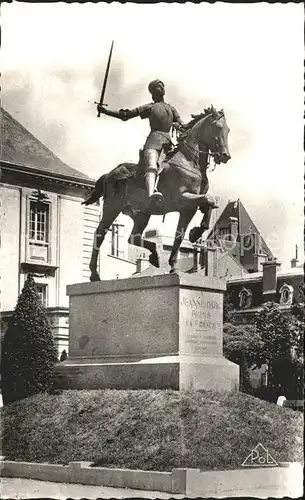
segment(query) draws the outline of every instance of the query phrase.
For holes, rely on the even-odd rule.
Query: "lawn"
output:
[[[238,468],[256,445],[261,443],[277,461],[303,461],[303,414],[241,393],[189,392],[147,390],[143,391],[96,390],[68,390],[58,394],[41,394],[11,404],[1,409],[2,431],[2,453],[8,460],[59,463],[65,464],[77,460],[91,461],[100,466],[150,470],[169,471],[175,467],[190,467],[205,470],[220,470]]]

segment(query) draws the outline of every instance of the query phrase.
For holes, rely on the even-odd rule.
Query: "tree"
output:
[[[250,377],[250,367],[254,364],[257,354],[260,350],[262,345],[261,340],[254,325],[248,324],[237,325],[230,323],[225,323],[224,326],[223,347],[223,351],[226,358],[240,366],[240,371],[241,379],[240,384],[242,392],[252,393],[252,387]]]
[[[226,293],[224,294],[223,305],[223,322],[226,323],[235,323],[234,312],[234,308],[232,298],[232,293]]]
[[[275,391],[286,395],[293,399],[303,399],[303,378],[304,356],[303,348],[304,332],[304,307],[302,303],[295,304],[292,308],[291,313],[282,312],[278,304],[270,302],[263,305],[262,310],[256,314],[252,324],[238,325],[230,323],[224,323],[224,355],[230,360],[240,365],[241,369],[241,387],[244,392],[250,392],[251,388],[249,372],[249,368],[259,368],[265,364],[268,370],[268,388],[264,391],[268,398],[276,396]]]
[[[305,293],[304,282],[300,287],[300,291],[299,300],[294,303],[291,309],[292,319],[292,326],[295,330],[295,334],[297,339],[297,345],[294,351],[294,359],[295,377],[297,381],[297,390],[296,399],[304,399],[304,331],[305,327],[304,314],[304,291]]]
[[[254,323],[262,343],[261,348],[258,352],[254,360],[255,366],[260,367],[265,363],[268,367],[268,384],[273,387],[281,389],[281,391],[293,396],[298,390],[297,385],[303,370],[303,337],[304,335],[302,321],[294,314],[290,313],[288,314],[281,311],[277,303],[269,302],[263,305],[263,310],[256,314]]]
[[[50,389],[52,385],[52,377],[54,365],[57,361],[57,352],[52,335],[45,308],[41,301],[32,275],[28,275],[22,291],[19,297],[8,328],[3,340],[1,365],[3,401],[6,404]]]
[[[292,325],[295,330],[297,339],[297,346],[295,351],[296,357],[299,361],[300,364],[304,365],[304,331],[305,327],[304,306],[304,298],[305,292],[304,281],[299,287],[299,299],[294,302],[291,309],[292,319]]]
[[[299,347],[299,333],[295,327],[295,323],[292,319],[292,315],[283,313],[280,309],[278,304],[271,302],[263,304],[263,309],[256,314],[254,321],[255,326],[260,335],[262,343],[262,349],[258,352],[254,363],[259,367],[266,363],[268,365],[278,359],[290,359],[292,355],[292,351]]]

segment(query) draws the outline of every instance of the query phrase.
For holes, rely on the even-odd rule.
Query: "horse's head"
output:
[[[208,152],[210,151],[216,164],[225,163],[231,158],[228,145],[228,135],[230,130],[225,118],[224,110],[217,111],[212,105],[210,108],[205,109],[203,114],[197,115],[193,115],[193,122],[196,122],[193,130],[196,129],[196,134],[198,142],[199,150]]]

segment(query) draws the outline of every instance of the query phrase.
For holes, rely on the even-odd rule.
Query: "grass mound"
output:
[[[100,466],[152,470],[168,471],[175,467],[190,467],[205,470],[218,470],[238,468],[256,445],[261,442],[276,461],[301,461],[303,456],[302,436],[303,428],[303,417],[301,413],[240,393],[156,391],[135,391],[101,390],[84,391],[69,390],[57,395],[41,394],[14,403],[2,409],[2,452],[8,460],[59,463],[80,460],[91,461]]]

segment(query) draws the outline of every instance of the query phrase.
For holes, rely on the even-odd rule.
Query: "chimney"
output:
[[[277,284],[277,275],[278,269],[282,264],[275,258],[270,258],[262,263],[263,271],[263,278],[262,289],[263,297],[265,302],[274,300],[275,299]]]
[[[261,272],[263,263],[266,262],[267,256],[266,254],[260,253],[255,253],[253,257],[254,258],[253,265],[253,272]]]
[[[238,218],[236,217],[231,217],[229,218],[230,230],[230,234],[232,238],[232,241],[236,241],[238,236]]]
[[[140,273],[147,268],[149,264],[149,260],[145,258],[141,257],[136,259],[136,273]]]
[[[298,262],[298,245],[296,245],[295,248],[295,258],[291,259],[291,268],[296,268],[298,264],[299,260]]]

